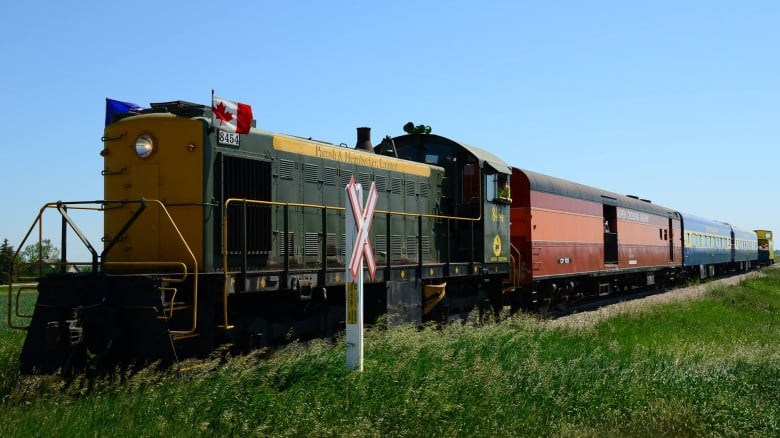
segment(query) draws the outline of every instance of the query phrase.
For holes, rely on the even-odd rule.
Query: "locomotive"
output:
[[[187,356],[204,356],[226,342],[243,351],[293,337],[332,336],[343,328],[346,310],[345,185],[353,179],[366,189],[373,183],[379,195],[370,235],[377,265],[376,276],[365,283],[364,306],[368,321],[385,314],[389,324],[420,324],[426,321],[447,322],[467,317],[473,310],[497,311],[503,308],[545,310],[588,296],[672,283],[693,275],[703,278],[726,271],[747,269],[758,262],[757,235],[726,224],[695,218],[637,197],[620,195],[511,166],[488,151],[440,136],[410,124],[405,135],[384,138],[373,147],[369,128],[359,128],[355,148],[266,131],[253,126],[246,134],[228,134],[212,124],[212,107],[183,101],[154,103],[144,110],[113,115],[102,136],[104,200],[89,202],[49,202],[35,220],[39,225],[45,209],[56,209],[62,218],[62,230],[72,229],[92,256],[84,272],[70,272],[66,237],[62,237],[61,270],[38,278],[38,298],[21,355],[22,372],[44,372],[117,363],[173,362]],[[96,209],[103,217],[102,251],[86,239],[68,212],[76,209]],[[11,293],[9,288],[9,326],[11,322]]]
[[[775,251],[773,241],[772,231],[768,230],[755,230],[758,238],[759,251],[758,252],[758,264],[761,266],[768,266],[774,264]]]

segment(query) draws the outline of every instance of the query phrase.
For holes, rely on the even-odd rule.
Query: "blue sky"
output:
[[[511,165],[620,193],[637,195],[664,206],[751,229],[766,228],[780,232],[780,209],[776,186],[780,139],[780,2],[772,1],[459,1],[350,2],[332,1],[174,2],[80,2],[80,6],[54,1],[5,4],[0,21],[0,46],[5,59],[0,85],[5,103],[0,112],[7,133],[1,138],[0,175],[2,207],[0,235],[16,247],[44,202],[102,199],[101,142],[106,97],[142,104],[179,99],[208,104],[212,88],[219,96],[251,104],[259,128],[353,145],[357,126],[371,126],[375,145],[384,135],[398,135],[407,121],[433,126],[433,132],[494,152]],[[90,238],[99,239],[101,223],[97,216],[79,219]],[[46,228],[57,229],[59,224],[49,221]]]

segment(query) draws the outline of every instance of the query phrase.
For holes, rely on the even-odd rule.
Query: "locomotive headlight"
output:
[[[147,158],[153,153],[154,149],[154,140],[149,134],[143,134],[138,136],[136,140],[135,145],[136,154],[141,158]]]

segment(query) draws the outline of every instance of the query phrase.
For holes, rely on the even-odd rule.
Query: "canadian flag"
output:
[[[241,134],[245,134],[249,132],[253,118],[252,110],[250,105],[236,102],[220,98],[212,95],[212,126],[223,131]]]

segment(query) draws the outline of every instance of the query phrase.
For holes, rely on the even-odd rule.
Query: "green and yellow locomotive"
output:
[[[178,101],[151,105],[147,110],[115,116],[104,130],[102,155],[105,200],[89,203],[52,203],[46,206],[61,212],[63,228],[75,229],[91,255],[88,272],[57,272],[39,278],[39,296],[22,353],[21,362],[23,372],[50,372],[62,368],[159,360],[169,363],[185,356],[204,355],[221,343],[231,343],[242,351],[290,337],[331,336],[341,329],[345,316],[345,196],[345,186],[352,177],[366,189],[374,182],[380,195],[370,235],[378,267],[375,278],[366,284],[364,305],[368,320],[387,313],[389,322],[420,324],[424,321],[462,318],[477,307],[484,310],[502,305],[513,259],[509,237],[509,193],[502,191],[512,170],[500,159],[484,151],[439,136],[416,131],[371,145],[368,128],[358,128],[359,139],[355,148],[264,131],[253,127],[247,134],[228,134],[212,126],[212,108],[207,106]],[[67,211],[90,206],[104,214],[103,250],[86,240]],[[79,264],[66,258],[68,245],[82,244],[63,240],[61,267]]]

